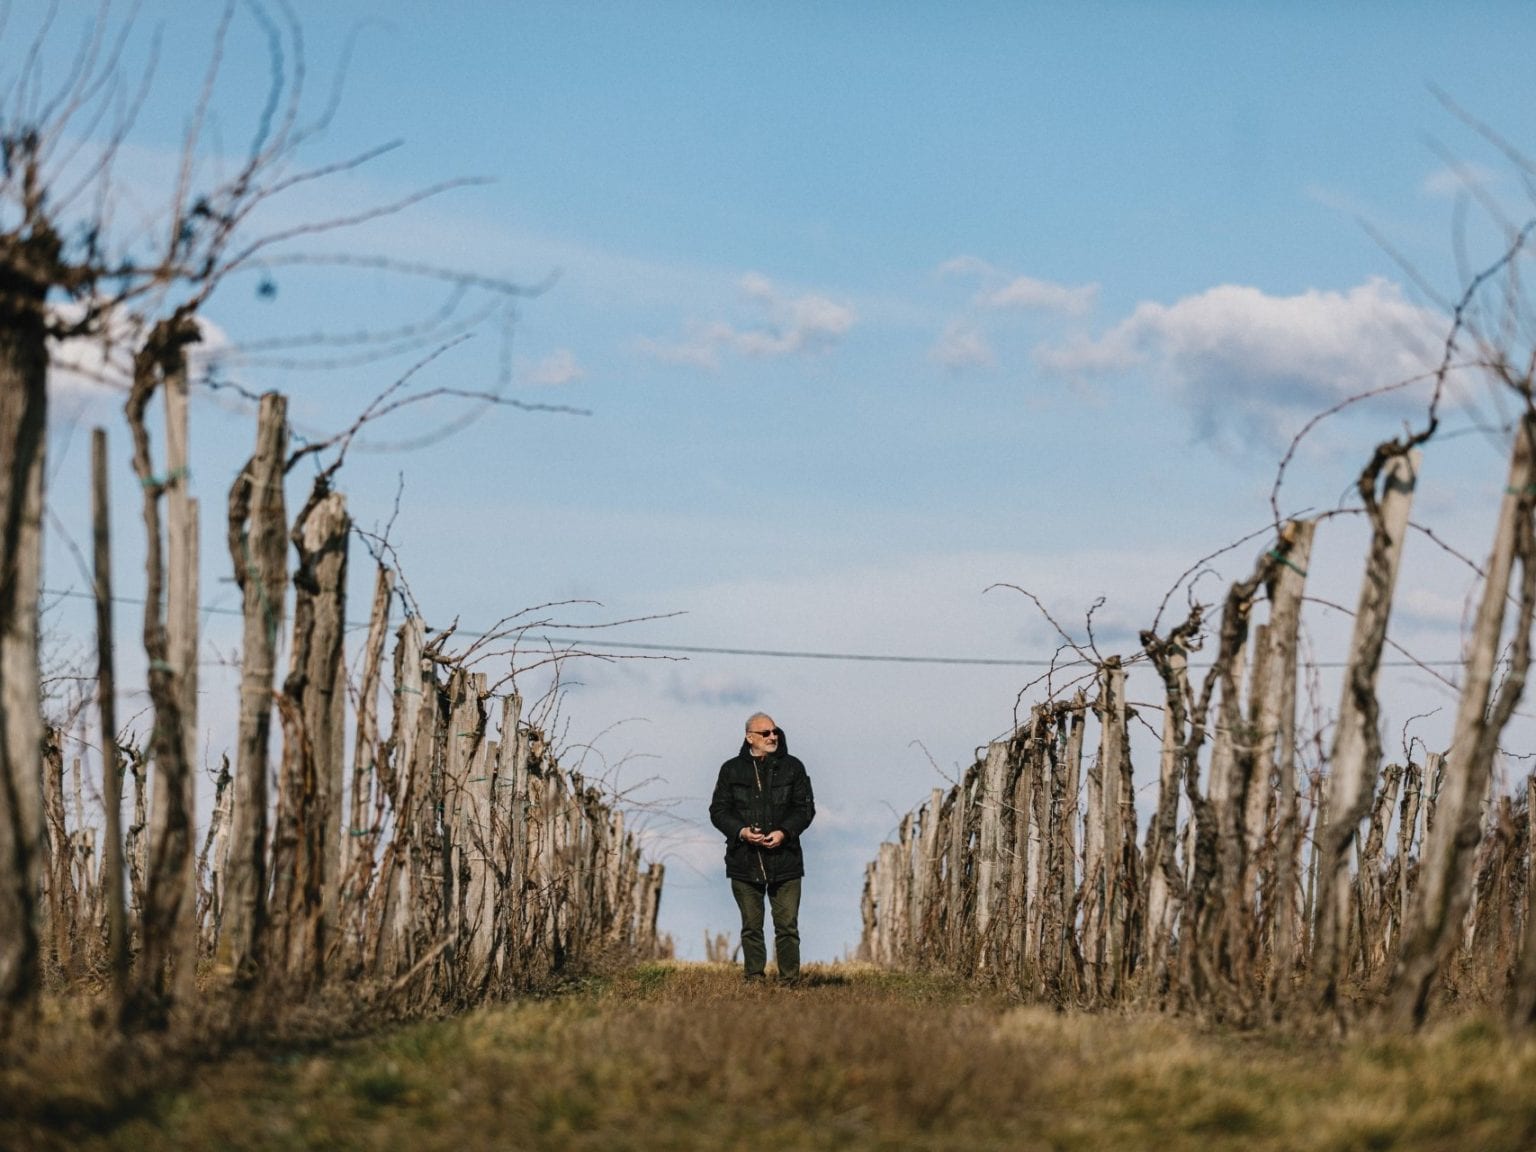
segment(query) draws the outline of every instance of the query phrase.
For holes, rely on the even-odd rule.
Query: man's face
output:
[[[757,717],[747,727],[746,736],[750,753],[755,756],[761,756],[777,749],[778,739],[774,721],[770,718]]]

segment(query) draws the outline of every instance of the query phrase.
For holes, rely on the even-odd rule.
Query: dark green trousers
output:
[[[764,911],[765,899],[771,910],[774,933],[774,955],[780,979],[797,979],[800,971],[800,941],[798,929],[798,914],[801,896],[801,877],[765,885],[731,879],[732,892],[741,914],[740,938],[746,978],[763,976],[767,960],[764,930]]]

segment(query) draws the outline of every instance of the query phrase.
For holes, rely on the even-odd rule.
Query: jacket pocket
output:
[[[759,807],[753,786],[736,784],[731,786],[731,798],[735,813],[747,823],[756,822],[755,810]]]

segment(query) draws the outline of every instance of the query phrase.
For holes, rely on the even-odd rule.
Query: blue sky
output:
[[[1529,4],[456,4],[336,2],[301,6],[309,109],[319,111],[351,37],[341,109],[301,158],[320,164],[399,138],[396,152],[270,204],[258,226],[329,218],[458,176],[490,179],[316,244],[317,250],[440,262],[550,288],[521,305],[512,348],[513,396],[587,410],[585,417],[488,409],[453,437],[416,450],[385,450],[463,412],[445,403],[379,425],[341,475],[359,524],[393,526],[405,576],[430,623],[476,628],[530,605],[581,597],[602,603],[557,614],[570,623],[681,613],[603,634],[621,643],[1020,660],[1048,659],[1058,640],[1026,600],[997,582],[1028,587],[1076,634],[1091,603],[1100,645],[1130,654],[1168,588],[1195,560],[1265,526],[1277,461],[1305,419],[1347,395],[1409,376],[1430,363],[1465,275],[1498,254],[1497,238],[1467,190],[1488,194],[1520,220],[1532,210],[1514,167],[1435,96],[1435,87],[1520,147],[1532,148]],[[822,811],[807,840],[806,956],[827,960],[856,942],[862,866],[904,813],[1011,725],[1016,698],[1036,669],[692,655],[688,660],[571,664],[558,720],[569,757],[641,788],[653,850],[671,865],[661,919],[686,954],[735,921],[703,807],[751,709],[771,710],[812,772]],[[235,278],[207,313],[235,345],[286,333],[354,331],[438,308],[445,293],[419,280],[359,270],[328,276],[276,266],[274,299]],[[213,5],[145,0],[129,58],[165,28],[154,85],[120,168],[130,204],[151,220],[206,60]],[[1427,460],[1418,516],[1467,555],[1483,555],[1506,452],[1487,393],[1470,384]],[[1287,476],[1282,511],[1334,506],[1374,446],[1423,410],[1413,391],[1330,420],[1307,440]],[[252,436],[250,414],[224,394],[203,397],[194,415],[194,474],[205,481],[205,602],[231,607],[217,509]],[[1455,658],[1470,573],[1420,538],[1411,544],[1394,636],[1425,658]],[[414,358],[336,371],[264,367],[228,354],[226,370],[248,388],[285,387],[309,430],[339,429]],[[86,424],[116,419],[110,392],[61,378],[52,469],[58,522],[84,539]],[[208,166],[247,139],[269,69],[254,22],[239,16],[218,93]],[[1352,605],[1360,555],[1358,523],[1342,519],[1318,537],[1317,594]],[[1443,747],[1452,713],[1443,686],[1405,672],[1388,705],[1392,749],[1407,718],[1440,707],[1414,734]],[[421,386],[491,387],[500,350],[494,330],[451,350],[421,373]],[[1321,608],[1309,623],[1320,659],[1337,657],[1348,625]],[[69,7],[44,52],[45,74],[56,74],[84,14]],[[204,706],[214,758],[234,700],[209,684]],[[35,28],[41,4],[12,5],[5,56]],[[50,587],[80,584],[57,530],[49,552]],[[210,614],[210,660],[227,659],[239,636]],[[1217,563],[1225,580],[1245,575],[1259,541]],[[134,511],[125,505],[117,529],[131,571]],[[85,628],[62,604],[58,632]]]

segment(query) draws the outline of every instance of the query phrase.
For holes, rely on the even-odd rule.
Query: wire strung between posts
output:
[[[718,655],[853,662],[996,667],[1065,668],[1080,662],[1038,658],[993,658],[930,656],[767,649],[609,641],[604,640],[601,649],[697,655]],[[1457,658],[1441,660],[1382,660],[1380,667],[1460,667],[1465,662]],[[587,642],[575,638],[528,634],[522,638],[531,643],[557,647],[574,647]],[[202,614],[240,616],[244,613],[238,609],[205,606],[198,609]],[[89,593],[43,589],[45,595],[65,598],[94,599]],[[1320,668],[1346,668],[1346,661],[1315,661],[1312,666]],[[113,596],[113,602],[131,605],[143,605],[142,598]],[[471,638],[485,637],[487,632],[457,629],[454,635]],[[365,623],[349,622],[346,627],[352,630],[367,627]],[[1187,666],[1198,669],[1209,665],[1193,661]],[[402,688],[396,691],[418,694],[415,690]]]

